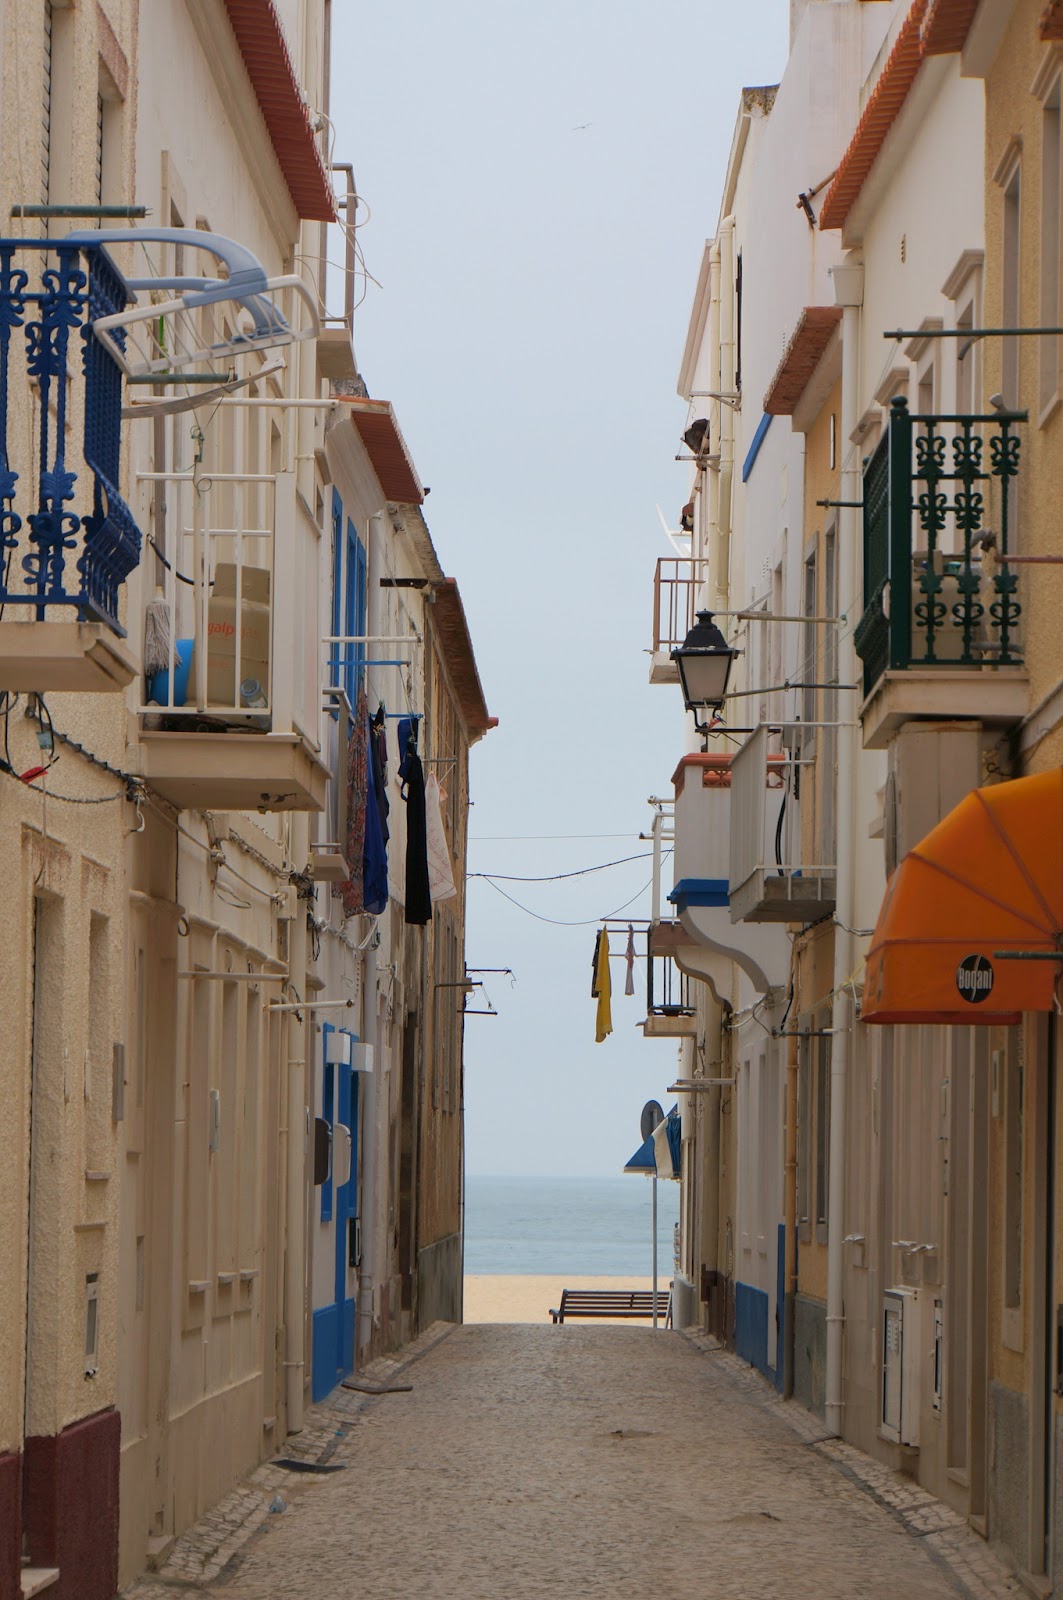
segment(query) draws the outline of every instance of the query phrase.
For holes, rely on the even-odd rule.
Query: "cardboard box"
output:
[[[240,661],[236,660],[237,636],[237,568],[235,564],[219,564],[216,568],[208,608],[208,645],[207,696],[209,706],[241,706],[240,685],[247,679],[256,679],[267,702],[270,694],[270,572],[266,569],[243,566],[240,602]]]

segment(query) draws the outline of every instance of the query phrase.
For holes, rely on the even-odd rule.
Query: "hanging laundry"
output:
[[[635,992],[634,981],[634,966],[636,954],[633,925],[629,923],[628,928],[628,936],[625,957],[626,966],[625,987],[624,992],[626,996],[633,996]]]
[[[388,782],[388,758],[386,734],[386,712],[382,701],[372,721],[369,737],[374,759],[371,770],[372,778],[372,789],[375,793],[380,820],[383,842],[386,848],[389,838],[388,817],[390,808],[387,794]]]
[[[350,917],[364,910],[363,881],[363,860],[368,789],[368,760],[369,714],[365,688],[362,684],[358,690],[347,755],[347,820],[346,858],[351,870],[351,878],[340,887],[345,916]]]
[[[598,1003],[596,1017],[596,1042],[600,1043],[612,1032],[611,1009],[611,980],[609,966],[609,943],[607,930],[603,929],[599,938],[597,958],[596,986]]]
[[[407,807],[405,897],[404,919],[407,924],[424,926],[432,919],[426,827],[425,783],[422,765],[417,750],[416,737],[411,728],[403,744],[400,725],[400,748],[403,752],[398,772],[403,796]]]
[[[367,801],[365,811],[365,834],[363,856],[363,909],[371,914],[381,914],[388,902],[387,825],[387,798],[380,780],[380,762],[378,729],[370,729],[368,745],[369,768]]]
[[[400,780],[402,773],[402,765],[405,760],[408,745],[412,739],[415,750],[418,738],[419,717],[401,717],[397,724],[397,740]]]
[[[429,888],[433,903],[449,899],[457,894],[450,854],[442,817],[442,805],[446,795],[434,773],[426,779],[425,793]]]

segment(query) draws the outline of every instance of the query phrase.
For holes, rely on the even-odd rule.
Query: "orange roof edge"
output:
[[[358,432],[386,498],[393,503],[421,505],[426,496],[390,401],[386,400],[338,395],[332,397],[335,403],[348,407],[353,427]]]
[[[433,612],[436,631],[444,648],[444,654],[457,694],[462,714],[470,733],[470,744],[497,726],[499,719],[489,714],[476,663],[466,616],[456,580],[449,576],[435,586]]]
[[[812,306],[804,309],[773,378],[763,403],[763,412],[774,415],[792,415],[828,346],[834,331],[842,317],[842,309],[836,306]]]
[[[922,27],[923,53],[928,56],[956,53],[964,48],[980,0],[932,0]]]
[[[224,0],[225,8],[297,214],[303,220],[336,221],[336,214],[331,179],[325,168],[284,35],[282,25],[273,0]]]
[[[819,225],[824,231],[843,227],[906,99],[923,59],[922,25],[928,0],[912,0],[912,4],[888,57],[868,98],[851,141],[840,163],[821,210]]]

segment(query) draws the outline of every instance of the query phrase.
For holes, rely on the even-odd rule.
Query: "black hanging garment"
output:
[[[403,735],[408,725],[403,721],[400,725],[400,746],[401,758],[399,773],[407,809],[405,904],[404,920],[408,924],[424,926],[432,920],[432,907],[429,882],[424,775],[416,744],[416,722],[410,729],[403,748]]]

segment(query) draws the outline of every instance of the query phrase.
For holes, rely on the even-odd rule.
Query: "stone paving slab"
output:
[[[951,1570],[969,1600],[991,1600],[1010,1595],[1023,1595],[1027,1592],[1017,1575],[1007,1569],[963,1517],[908,1477],[832,1435],[824,1435],[821,1421],[794,1402],[786,1402],[757,1372],[710,1337],[687,1329],[682,1336],[703,1354],[711,1355],[718,1370],[735,1387],[773,1411],[815,1450],[900,1520],[908,1533],[927,1540],[927,1545]]]
[[[277,1457],[263,1464],[176,1540],[159,1572],[139,1579],[122,1591],[123,1600],[174,1600],[175,1589],[192,1587],[203,1591],[216,1580],[227,1582],[247,1543],[287,1510],[296,1498],[324,1481],[325,1476],[279,1465],[281,1458],[319,1467],[330,1465],[339,1444],[371,1397],[339,1386],[321,1402],[306,1409],[303,1430],[287,1437]],[[396,1357],[381,1357],[361,1371],[360,1376],[382,1384],[393,1382],[452,1332],[451,1324],[435,1323]]]
[[[412,1382],[412,1392],[375,1397],[338,1390],[306,1419],[320,1459],[345,1469],[325,1476],[286,1472],[278,1492],[275,1465],[264,1468],[180,1542],[192,1556],[133,1586],[127,1600],[172,1600],[180,1588],[224,1600],[354,1600],[528,1600],[556,1594],[613,1600],[634,1592],[678,1591],[723,1600],[749,1600],[784,1591],[788,1600],[992,1600],[1021,1590],[961,1519],[899,1475],[824,1434],[821,1422],[779,1396],[751,1369],[710,1342],[640,1328],[477,1325],[436,1331],[370,1376]],[[269,1498],[280,1492],[284,1514],[269,1515]]]

